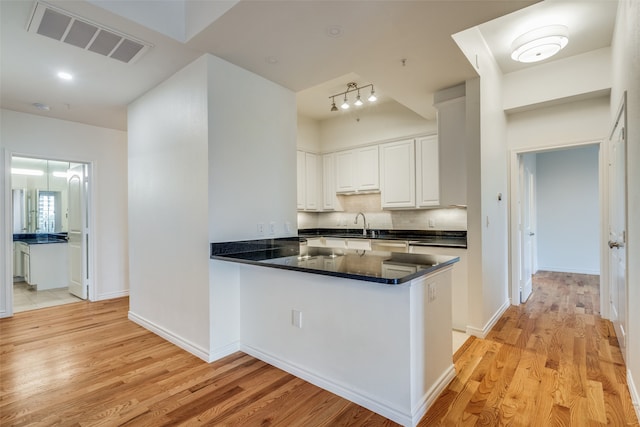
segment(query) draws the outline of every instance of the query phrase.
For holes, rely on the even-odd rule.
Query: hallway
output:
[[[547,426],[551,425],[574,426],[599,425],[638,426],[626,382],[626,370],[611,323],[599,317],[599,276],[549,272],[538,272],[534,277],[532,294],[526,304],[508,309],[485,339],[470,338],[455,356],[457,376],[434,404],[421,422],[420,426],[449,425],[492,426],[497,425],[528,426]]]

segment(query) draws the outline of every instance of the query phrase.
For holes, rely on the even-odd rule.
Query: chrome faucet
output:
[[[358,212],[355,219],[354,224],[357,224],[358,222],[358,218],[361,214],[363,218],[363,236],[366,236],[367,234],[367,227],[366,218],[363,212]]]

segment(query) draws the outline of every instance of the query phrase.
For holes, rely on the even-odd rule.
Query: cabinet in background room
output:
[[[374,191],[379,190],[379,162],[378,145],[337,152],[336,155],[336,191],[339,193],[347,193],[363,191]]]

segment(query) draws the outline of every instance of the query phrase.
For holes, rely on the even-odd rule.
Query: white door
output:
[[[533,243],[535,234],[533,229],[533,225],[535,216],[535,184],[532,161],[534,154],[520,155],[520,181],[521,185],[520,198],[520,236],[521,247],[520,252],[521,256],[520,265],[520,302],[524,304],[532,292],[532,284],[534,247]]]
[[[68,195],[69,199],[68,208],[68,236],[69,258],[69,292],[83,299],[87,299],[88,276],[87,261],[88,236],[87,229],[87,192],[86,165],[77,165],[68,170]]]
[[[609,143],[610,151],[609,176],[609,249],[609,276],[610,318],[613,323],[623,357],[626,359],[627,299],[626,274],[626,148],[624,118],[624,111],[615,126]]]

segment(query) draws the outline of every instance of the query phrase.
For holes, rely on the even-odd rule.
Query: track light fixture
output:
[[[371,86],[371,91],[369,97],[367,98],[369,102],[375,102],[377,99],[373,85],[374,84],[370,84],[358,87],[357,83],[353,82],[349,82],[347,85],[347,90],[330,96],[329,97],[332,101],[330,111],[338,111],[335,102],[335,97],[339,97],[344,95],[344,100],[340,107],[341,109],[346,110],[350,108],[350,106],[348,98],[348,94],[352,92],[357,92],[356,98],[353,104],[358,107],[364,104],[361,98],[360,90],[365,89]]]

